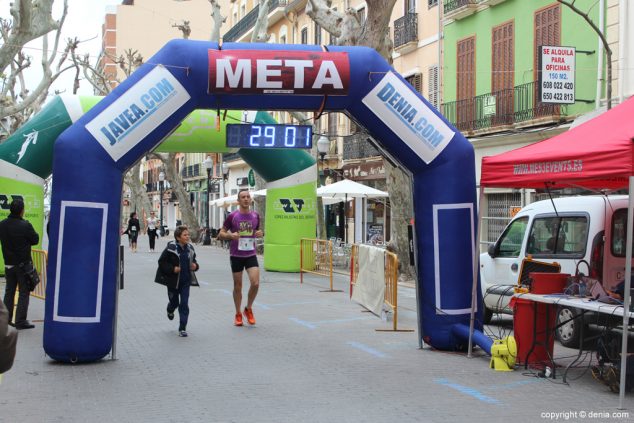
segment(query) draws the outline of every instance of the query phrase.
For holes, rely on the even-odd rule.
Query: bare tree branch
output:
[[[610,110],[612,105],[612,51],[606,37],[598,26],[593,22],[588,13],[584,12],[575,5],[575,0],[568,1],[562,0],[556,0],[560,3],[566,6],[585,20],[599,37],[604,47],[606,56],[607,74],[606,94],[607,100],[607,110]],[[590,10],[595,6],[592,5],[589,10]],[[622,84],[622,81],[618,82]]]
[[[258,0],[259,5],[258,16],[252,33],[251,42],[256,43],[254,42],[266,43],[270,39],[270,35],[267,31],[268,27],[268,16],[270,9],[271,0]]]
[[[214,42],[218,42],[220,38],[220,32],[222,24],[226,22],[226,17],[223,17],[220,12],[220,5],[217,0],[209,0],[212,8],[211,16],[212,18],[213,24],[210,36],[210,41]]]

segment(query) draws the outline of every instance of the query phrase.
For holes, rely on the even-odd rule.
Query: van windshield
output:
[[[548,217],[539,217],[535,218],[530,232],[527,248],[527,254],[538,255],[546,255],[550,256],[559,254],[566,255],[584,255],[587,243],[588,219],[586,216],[550,216]]]

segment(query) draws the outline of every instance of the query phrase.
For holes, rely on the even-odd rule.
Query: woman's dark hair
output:
[[[134,216],[138,213],[135,212],[132,212],[130,215],[130,218],[136,217]]]
[[[177,226],[174,232],[174,236],[177,241],[180,236],[181,236],[184,231],[188,231],[189,230],[187,226],[185,225],[180,225],[178,226]]]

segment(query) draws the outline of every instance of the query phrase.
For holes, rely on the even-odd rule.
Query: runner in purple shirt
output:
[[[234,323],[237,326],[242,326],[243,322],[241,309],[242,293],[242,284],[243,270],[246,269],[250,283],[247,305],[244,310],[244,314],[249,324],[254,325],[256,322],[252,310],[252,306],[259,288],[259,265],[257,261],[255,239],[263,237],[263,232],[260,228],[260,217],[257,212],[250,210],[251,200],[250,191],[241,189],[238,194],[239,209],[231,213],[224,222],[219,234],[220,240],[230,240],[230,259],[234,285],[233,296],[236,311]]]

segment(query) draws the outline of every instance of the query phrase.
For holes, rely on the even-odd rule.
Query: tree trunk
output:
[[[390,242],[399,258],[399,263],[400,277],[403,279],[414,279],[416,275],[414,267],[409,265],[409,255],[408,226],[413,216],[411,181],[409,177],[404,171],[397,167],[392,166],[387,160],[384,160],[386,179],[391,208],[390,207],[391,218],[392,238]]]
[[[138,162],[124,175],[124,182],[130,189],[130,207],[132,210],[137,212],[141,225],[142,229],[145,229],[145,220],[152,209],[151,204],[147,195],[146,189],[139,177],[140,168],[142,163]],[[129,216],[122,216],[122,222],[127,223]]]

